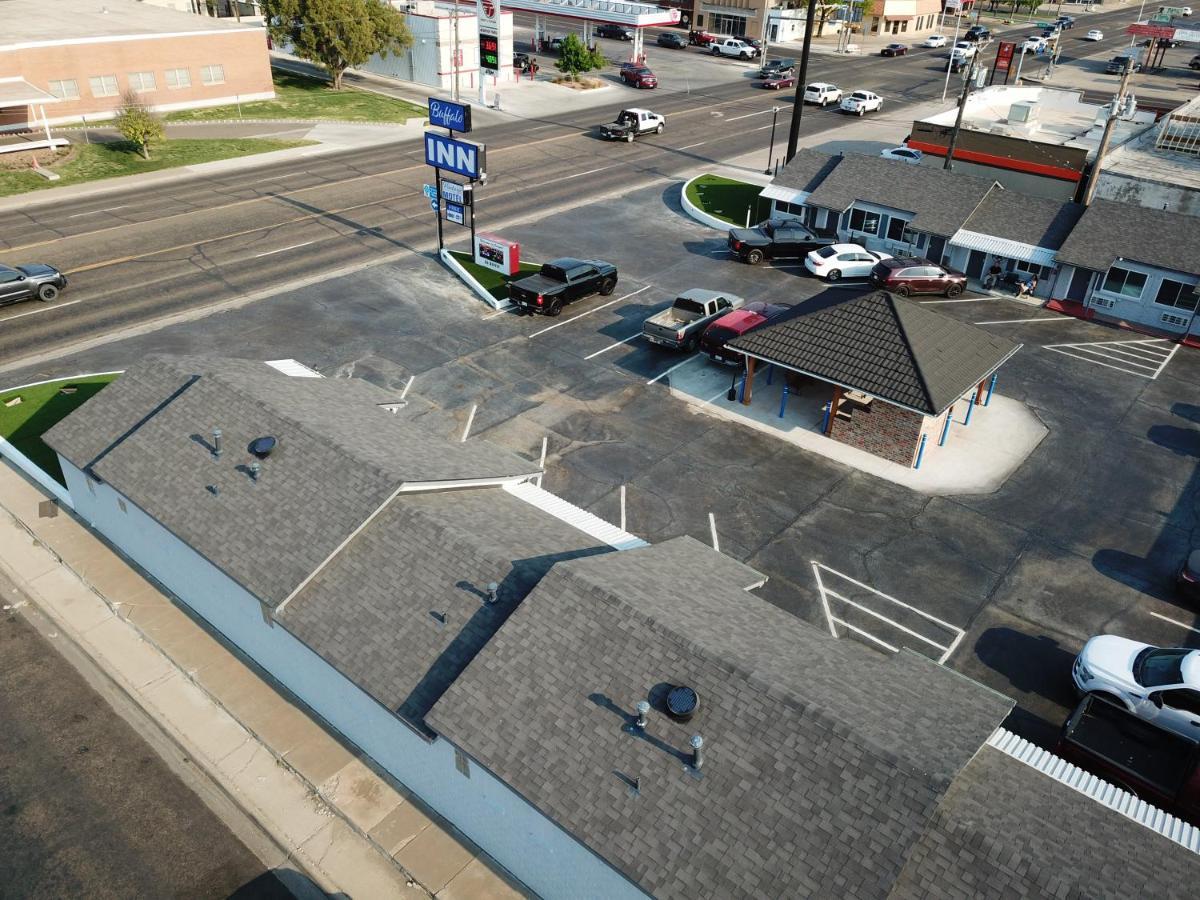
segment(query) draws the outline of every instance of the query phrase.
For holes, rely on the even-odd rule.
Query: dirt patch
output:
[[[0,171],[20,171],[32,169],[35,158],[38,165],[47,168],[64,164],[75,158],[76,151],[73,145],[55,150],[43,149],[32,151],[22,151],[0,154]]]
[[[602,80],[594,78],[582,78],[577,80],[573,80],[568,76],[563,75],[553,78],[553,83],[575,90],[586,90],[599,88],[606,85]]]

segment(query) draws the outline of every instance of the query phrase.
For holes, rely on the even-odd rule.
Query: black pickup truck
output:
[[[1095,694],[1087,694],[1064,725],[1056,749],[1056,754],[1103,778],[1134,792],[1150,803],[1194,822],[1200,822],[1200,744],[1136,716],[1120,706]]]
[[[728,230],[728,248],[742,261],[756,265],[764,259],[787,258],[802,258],[812,251],[836,242],[836,238],[819,236],[798,221],[786,220],[769,220],[751,228],[735,228]]]
[[[610,295],[616,287],[618,276],[616,267],[604,261],[562,258],[543,264],[538,273],[510,283],[509,296],[521,313],[529,312],[557,316],[565,305],[573,301],[597,292],[605,296]]]

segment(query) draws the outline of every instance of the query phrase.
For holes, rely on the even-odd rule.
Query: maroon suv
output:
[[[948,297],[959,296],[968,284],[966,275],[923,258],[911,257],[895,257],[881,260],[871,270],[870,281],[873,286],[887,290],[903,296],[914,294],[943,294]]]

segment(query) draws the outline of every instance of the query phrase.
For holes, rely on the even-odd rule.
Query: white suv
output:
[[[1112,635],[1100,635],[1089,640],[1073,663],[1072,677],[1079,692],[1101,694],[1139,717],[1194,740],[1200,740],[1200,650],[1185,648],[1160,648]]]
[[[840,103],[843,93],[835,84],[817,82],[806,85],[803,96],[803,102],[815,104],[823,107],[830,103]]]

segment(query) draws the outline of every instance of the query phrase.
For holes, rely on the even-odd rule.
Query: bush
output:
[[[165,135],[163,124],[158,118],[138,103],[135,95],[131,92],[124,97],[124,105],[119,111],[115,123],[118,131],[125,139],[136,146],[144,159],[150,159],[150,143],[162,141]]]
[[[574,79],[581,73],[600,69],[604,67],[607,62],[599,50],[589,50],[574,33],[570,33],[563,40],[560,51],[560,57],[556,65],[560,70],[569,75]]]

